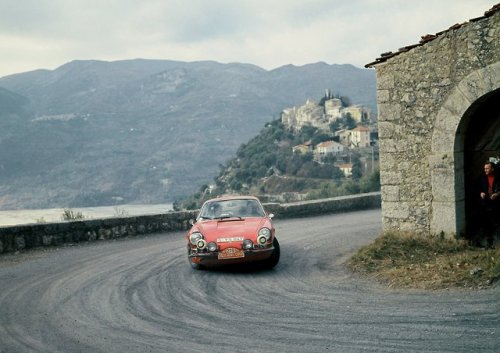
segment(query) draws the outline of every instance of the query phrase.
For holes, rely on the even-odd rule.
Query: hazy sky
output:
[[[349,63],[361,67],[377,58],[382,53],[417,43],[422,35],[439,32],[453,25],[482,15],[498,1],[474,0],[0,0],[0,76],[42,68],[53,69],[75,59],[117,60],[138,58],[178,60],[183,61],[213,60],[225,63],[230,62],[251,63],[269,70],[287,64],[301,65],[321,61],[338,64]]]

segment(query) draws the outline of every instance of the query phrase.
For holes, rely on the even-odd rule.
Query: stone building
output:
[[[316,146],[316,147],[314,151],[316,156],[317,156],[317,159],[321,160],[321,158],[325,157],[328,155],[337,155],[343,152],[345,147],[341,144],[337,142],[333,141],[325,141],[320,143]]]
[[[368,109],[360,105],[356,105],[352,106],[346,107],[343,110],[343,114],[348,114],[353,118],[356,123],[366,123],[370,121],[370,113]]]
[[[440,33],[424,36],[418,44],[405,47],[394,53],[384,53],[374,62],[365,66],[376,68],[379,129],[382,204],[383,230],[407,230],[425,234],[443,234],[449,237],[470,236],[474,225],[475,196],[474,187],[487,157],[500,156],[500,3],[480,17],[455,25]]]
[[[351,134],[350,139],[351,137],[351,144],[357,147],[370,147],[370,129],[366,127],[362,126],[359,126],[349,131]]]
[[[342,116],[342,112],[343,108],[341,100],[337,98],[333,98],[325,101],[325,114],[331,118],[332,120],[340,118]]]
[[[301,144],[292,147],[292,151],[294,154],[298,153],[305,154],[311,152],[312,152],[312,146],[310,145],[305,144]]]
[[[370,117],[370,113],[368,109],[360,105],[343,107],[341,99],[337,98],[331,97],[328,90],[327,95],[323,105],[309,98],[303,106],[284,109],[281,113],[281,121],[285,126],[294,130],[300,130],[304,125],[308,125],[316,127],[324,131],[330,132],[330,124],[336,120],[348,114],[357,122],[369,121]]]
[[[288,127],[292,128],[296,130],[300,129],[304,125],[309,124],[313,126],[327,127],[329,122],[325,119],[324,108],[314,101],[315,100],[308,99],[306,103],[298,108],[296,107],[286,109],[282,111],[281,115],[281,119],[284,125]]]

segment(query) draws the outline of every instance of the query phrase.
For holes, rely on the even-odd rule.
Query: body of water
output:
[[[85,219],[134,216],[152,214],[158,214],[167,212],[173,210],[173,204],[138,205],[126,204],[124,205],[77,208],[69,208],[74,212],[81,212]],[[0,226],[5,226],[25,224],[57,222],[62,221],[62,216],[64,212],[65,208],[54,208],[52,209],[9,210],[0,210]]]

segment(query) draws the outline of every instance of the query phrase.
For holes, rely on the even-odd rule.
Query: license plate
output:
[[[240,249],[234,248],[227,248],[219,252],[218,257],[218,259],[229,259],[240,258],[244,257],[244,251]]]

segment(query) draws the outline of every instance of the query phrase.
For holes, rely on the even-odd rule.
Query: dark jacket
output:
[[[485,193],[488,194],[489,187],[488,178],[484,173],[481,178],[480,191]],[[499,193],[500,191],[500,178],[495,175],[494,174],[493,189],[493,193]]]
[[[491,200],[488,193],[489,187],[488,178],[484,173],[481,178],[480,189],[480,193],[484,192],[487,196],[483,199],[480,199],[481,203],[481,212],[487,212],[483,216],[488,218],[494,216],[492,217],[497,217],[497,214],[500,210],[500,194],[495,200]],[[493,180],[492,191],[494,193],[500,193],[500,177],[495,175]]]

